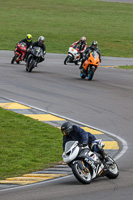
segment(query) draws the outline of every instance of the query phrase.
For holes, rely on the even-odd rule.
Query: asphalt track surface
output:
[[[120,171],[119,177],[115,180],[110,180],[106,178],[100,178],[95,180],[89,185],[82,185],[72,176],[61,178],[32,185],[21,187],[3,190],[0,191],[0,200],[19,200],[24,199],[29,200],[56,199],[60,200],[61,199],[65,200],[69,199],[74,200],[85,199],[97,200],[95,199],[111,200],[113,199],[118,200],[133,199],[133,158],[132,154],[133,148],[133,100],[133,71],[129,70],[125,70],[109,67],[99,67],[94,76],[93,81],[83,80],[80,79],[78,66],[72,64],[65,66],[63,63],[65,55],[51,54],[47,54],[44,62],[38,65],[38,68],[34,69],[33,72],[29,73],[25,71],[25,63],[11,65],[10,63],[13,53],[14,52],[0,51],[0,96],[6,97],[30,105],[82,122],[114,134],[122,138],[127,142],[128,148],[124,155],[120,157],[117,161]],[[103,57],[101,65],[104,66],[115,66],[121,64],[133,64],[133,59],[127,59]]]

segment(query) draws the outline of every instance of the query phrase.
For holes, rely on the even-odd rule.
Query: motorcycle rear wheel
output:
[[[81,73],[80,75],[81,79],[85,79],[86,78],[85,74]]]
[[[108,165],[107,163],[108,172],[106,176],[106,177],[110,179],[114,179],[118,177],[119,173],[119,169],[115,161],[109,156],[110,163],[111,162],[113,163]]]
[[[83,73],[83,69],[80,70],[80,75],[81,79],[85,79],[87,74],[84,72]]]
[[[73,164],[75,165],[72,166],[72,170],[74,175],[78,180],[79,181],[84,184],[89,184],[92,180],[92,176],[90,171],[87,167],[86,170],[82,170],[79,166],[77,162]]]

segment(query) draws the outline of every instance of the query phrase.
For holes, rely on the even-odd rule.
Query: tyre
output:
[[[64,65],[68,65],[66,64],[69,63],[71,59],[71,58],[68,54],[64,61]]]
[[[88,75],[88,80],[92,80],[93,76],[94,76],[95,68],[91,67],[89,70]]]
[[[11,61],[11,65],[12,63],[13,65],[16,60],[18,56],[18,54],[15,54],[12,59]]]
[[[86,76],[83,74],[79,75],[81,76],[81,79],[85,79]]]
[[[80,74],[81,79],[85,79],[86,75],[81,69]]]
[[[26,71],[31,72],[34,67],[35,61],[35,60],[31,58],[33,57],[30,57],[27,62],[26,67]]]
[[[75,162],[72,167],[72,170],[74,175],[78,180],[79,181],[84,184],[89,184],[91,181],[92,180],[92,176],[90,170],[87,168],[86,167],[82,170],[79,166],[78,162]]]
[[[76,60],[75,65],[78,65],[79,63],[79,61],[77,61]]]
[[[110,157],[109,156],[109,161],[110,159],[109,163],[110,161],[109,165],[107,161],[107,165],[106,163],[108,171],[108,172],[106,176],[106,177],[110,179],[114,179],[118,177],[119,173],[119,169],[117,165],[114,160]]]

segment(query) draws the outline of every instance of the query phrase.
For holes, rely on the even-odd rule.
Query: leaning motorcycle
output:
[[[91,151],[88,146],[84,147],[80,147],[80,146],[78,143],[78,141],[70,141],[65,144],[65,150],[63,153],[62,158],[63,156],[63,161],[68,164],[69,168],[70,166],[74,175],[78,180],[79,181],[84,184],[89,184],[92,180],[96,178],[105,176],[110,179],[114,179],[118,177],[119,173],[119,170],[117,165],[115,161],[109,156],[108,157],[108,162],[102,159],[101,155],[97,153]]]
[[[80,61],[80,57],[79,48],[76,46],[72,47],[69,47],[68,54],[64,61],[64,64],[67,65],[67,63],[75,63],[76,66]]]
[[[11,61],[11,64],[14,64],[15,61],[18,65],[19,64],[21,60],[22,62],[24,58],[26,53],[27,47],[27,45],[23,42],[18,44],[17,43],[14,53],[14,55]]]
[[[88,80],[92,80],[93,77],[95,72],[97,69],[100,61],[99,56],[99,55],[95,50],[91,52],[90,53],[88,59],[83,63],[83,67],[80,71],[80,75],[82,79],[85,79],[87,76]]]
[[[37,46],[33,47],[33,48],[30,52],[27,60],[26,67],[26,71],[30,72],[34,69],[33,68],[37,67],[37,65],[40,61],[40,60],[43,56],[43,52],[41,48],[39,47],[35,47]]]

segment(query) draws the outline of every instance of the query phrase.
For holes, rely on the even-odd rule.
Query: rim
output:
[[[78,163],[76,166],[78,174],[81,175],[79,176],[83,178],[83,179],[88,181],[91,180],[91,174],[88,168],[84,168],[87,170],[85,171],[80,169],[78,165]]]

